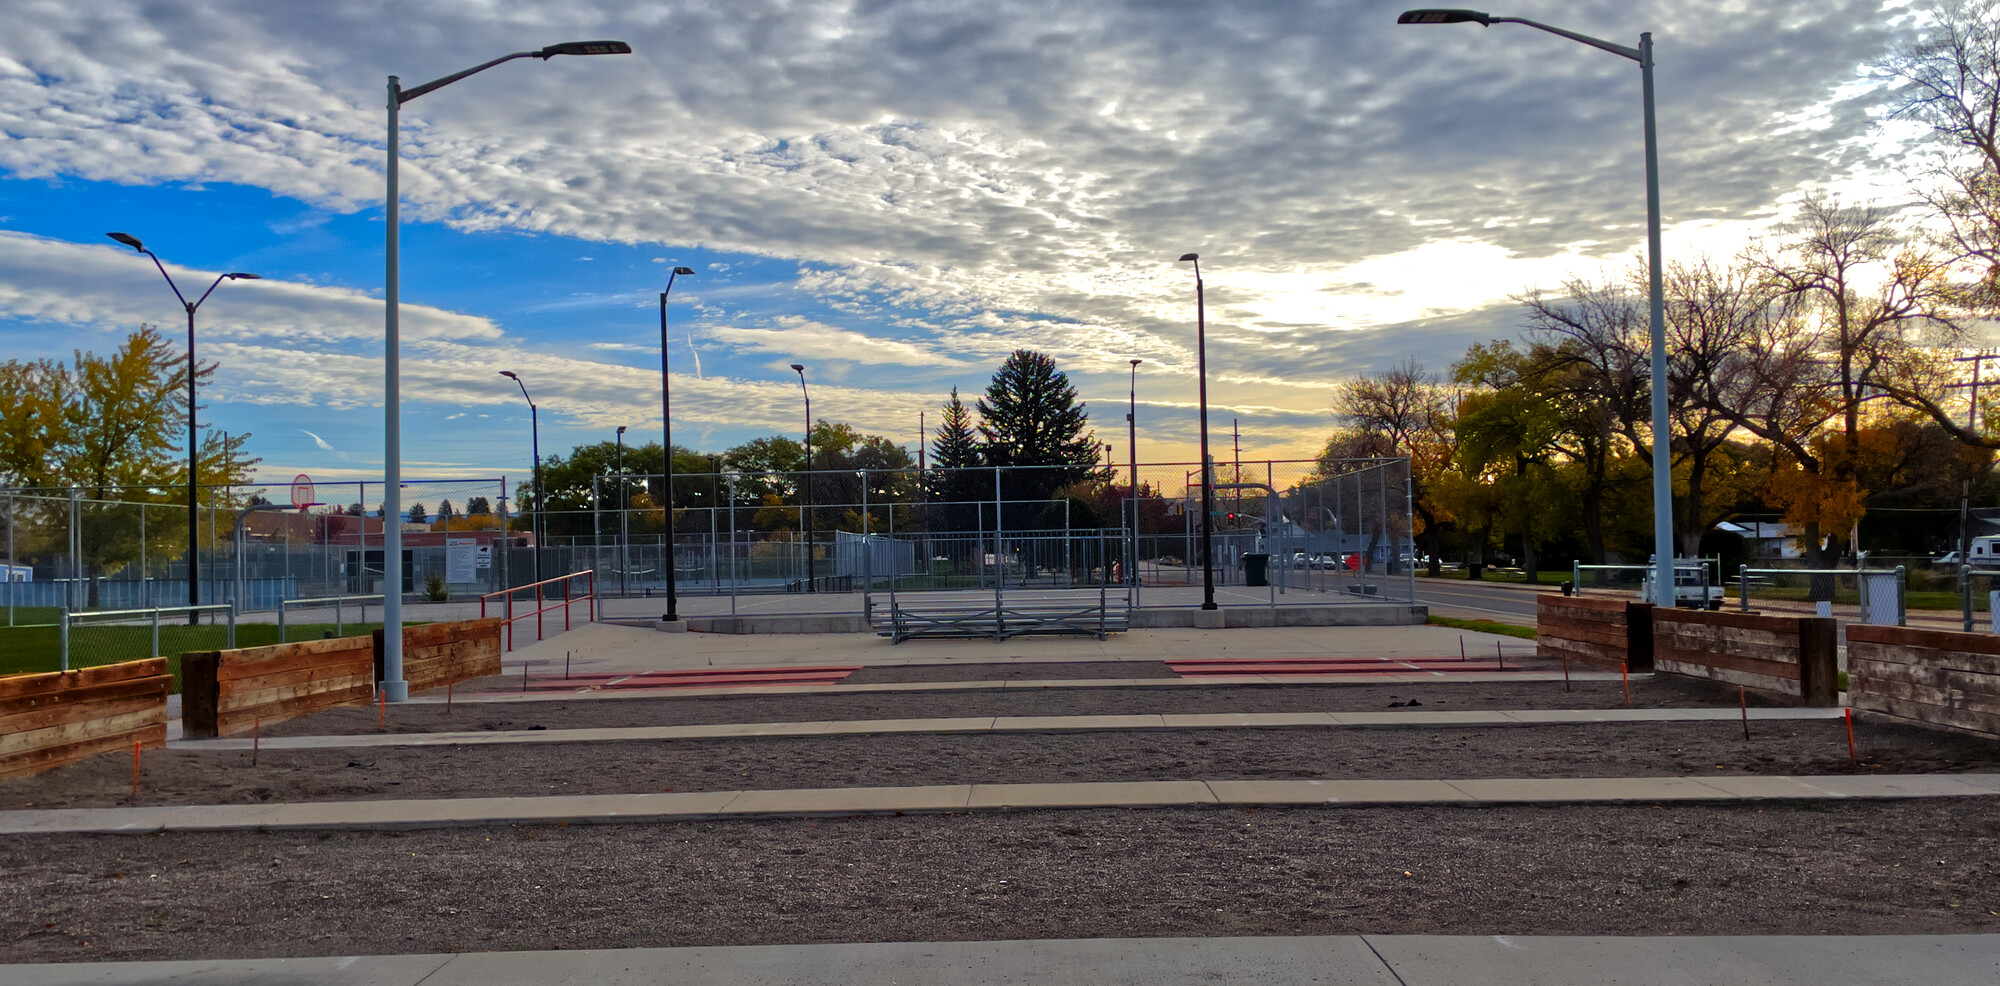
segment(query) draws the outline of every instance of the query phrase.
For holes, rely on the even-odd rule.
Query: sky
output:
[[[674,266],[670,354],[675,442],[708,452],[803,426],[797,363],[806,364],[814,414],[914,447],[953,387],[973,396],[1013,349],[1046,351],[1069,376],[1120,462],[1135,357],[1139,458],[1155,462],[1197,459],[1195,274],[1175,257],[1202,255],[1211,441],[1227,451],[1235,423],[1244,459],[1310,458],[1328,437],[1333,386],[1411,356],[1441,372],[1472,343],[1519,334],[1514,294],[1625,266],[1645,244],[1640,74],[1634,62],[1520,25],[1397,26],[1401,4],[1356,0],[911,0],[430,0],[419,4],[330,0],[6,0],[0,65],[0,359],[106,352],[143,322],[183,339],[186,315],[151,262],[103,234],[138,235],[192,295],[224,271],[262,275],[221,284],[197,313],[197,355],[220,362],[201,427],[250,434],[262,481],[365,479],[382,475],[385,76],[411,87],[500,55],[568,40],[623,39],[633,55],[516,60],[404,104],[401,129],[403,462],[406,478],[520,476],[530,465],[528,408],[503,370],[517,371],[539,405],[543,452],[661,431],[659,294]],[[1867,65],[1909,34],[1916,19],[1900,1],[1525,0],[1497,10],[1631,45],[1643,29],[1655,36],[1665,235],[1669,257],[1734,254],[1813,186],[1893,204],[1907,201],[1907,134],[1882,121]]]

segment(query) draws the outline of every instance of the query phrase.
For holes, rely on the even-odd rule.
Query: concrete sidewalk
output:
[[[775,667],[800,664],[885,666],[921,664],[1111,661],[1159,661],[1175,658],[1239,658],[1365,656],[1390,658],[1459,656],[1461,640],[1474,658],[1493,655],[1497,644],[1509,660],[1534,655],[1535,641],[1434,626],[1330,627],[1130,630],[1101,641],[1087,637],[1020,637],[998,642],[989,640],[921,639],[898,644],[866,633],[770,634],[661,633],[653,629],[594,623],[532,643],[521,642],[503,658],[510,665],[533,660],[542,671],[562,668],[567,660],[578,673],[717,667]]]
[[[956,681],[835,684],[692,686],[611,691],[579,689],[553,692],[470,692],[448,696],[435,689],[410,699],[408,704],[487,703],[734,696],[738,695],[781,696],[901,692],[1092,688],[1192,688],[1238,685],[1302,685],[1336,687],[1353,685],[1524,682],[1563,682],[1563,672],[1511,671],[1453,672],[1415,671],[1389,673],[1297,675],[1212,675],[1184,678],[1091,679],[1022,679],[998,681]],[[1573,681],[1619,681],[1618,673],[1576,671],[1567,677]],[[1651,679],[1651,672],[1628,675],[1632,681]]]
[[[787,722],[493,731],[469,731],[274,737],[257,742],[262,751],[286,750],[723,739],[754,737],[869,735],[881,733],[947,734],[1181,729],[1477,727],[1638,722],[1738,722],[1744,712],[1725,708],[1647,709],[1385,712],[1340,712],[1011,716]],[[1747,711],[1752,722],[1839,719],[1843,708],[1757,708]],[[253,749],[253,741],[245,738],[169,741],[169,749],[199,752],[233,752]]]
[[[1609,983],[1669,986],[1875,986],[1921,982],[1929,986],[1986,986],[2000,979],[2000,935],[1672,937],[1368,936],[1101,939],[747,946],[161,962],[88,963],[0,966],[0,981],[13,986],[164,986],[168,984],[330,986],[518,986],[584,982],[598,986],[858,986],[941,983],[968,986],[1053,982],[1081,986],[1193,986],[1217,983],[1254,983],[1260,986],[1594,986]]]
[[[1062,808],[1228,806],[1336,806],[1422,804],[1478,805],[1685,801],[1724,802],[2000,796],[2000,773],[1939,775],[1818,775],[1801,777],[1732,775],[1689,777],[1471,779],[1449,780],[1219,780],[943,785],[934,786],[321,802],[0,811],[0,836],[75,833],[130,834],[178,831],[454,828],[492,825],[714,820],[728,818]]]

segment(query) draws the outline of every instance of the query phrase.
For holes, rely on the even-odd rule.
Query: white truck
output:
[[[1674,599],[1676,608],[1718,610],[1722,608],[1725,595],[1723,587],[1714,579],[1708,578],[1707,563],[1701,559],[1677,558],[1674,563]],[[1642,601],[1653,600],[1653,569],[1649,569],[1638,595]]]
[[[1957,568],[1960,564],[1969,564],[1976,569],[1983,569],[2000,567],[2000,536],[1979,536],[1971,539],[1969,551],[1963,560],[1957,550],[1951,551],[1933,560],[1931,564],[1935,567]]]

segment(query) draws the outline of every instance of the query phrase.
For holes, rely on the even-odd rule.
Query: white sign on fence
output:
[[[477,580],[478,543],[475,538],[448,538],[446,542],[446,583],[469,583]]]

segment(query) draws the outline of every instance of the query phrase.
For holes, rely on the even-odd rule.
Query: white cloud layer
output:
[[[418,83],[504,52],[569,38],[622,37],[635,56],[514,63],[405,106],[403,189],[408,217],[628,243],[689,245],[807,262],[800,286],[852,322],[704,328],[701,345],[853,361],[880,372],[847,371],[853,421],[935,405],[935,395],[901,391],[897,368],[987,365],[1019,346],[1049,350],[1084,378],[1112,379],[1136,355],[1160,400],[1192,397],[1191,275],[1169,261],[1190,249],[1204,255],[1217,400],[1299,414],[1295,446],[1309,446],[1326,384],[1415,351],[1442,365],[1470,338],[1512,333],[1498,305],[1508,293],[1629,254],[1642,236],[1637,70],[1627,61],[1522,27],[1396,27],[1397,2],[1297,0],[1198,5],[1040,0],[858,5],[840,0],[490,2],[405,4],[391,18],[363,0],[200,0],[170,5],[14,0],[0,44],[0,167],[20,177],[244,183],[341,211],[380,206],[384,75]],[[1898,16],[1877,0],[1752,5],[1733,0],[1526,0],[1509,11],[1629,43],[1645,28],[1658,39],[1666,212],[1677,229],[1752,229],[1804,183],[1845,181],[1884,169],[1857,69],[1893,40]],[[232,302],[203,325],[257,368],[227,382],[241,401],[370,402],[366,339],[380,327],[365,294],[269,283],[225,285]],[[168,321],[151,270],[115,253],[0,235],[0,311],[58,323]],[[435,400],[490,401],[445,368],[473,356],[549,375],[556,405],[588,421],[624,390],[644,390],[644,370],[510,349],[488,320],[405,307],[410,373]],[[688,413],[747,423],[792,398],[712,375],[687,384]],[[900,341],[865,330],[871,321],[907,330]]]

